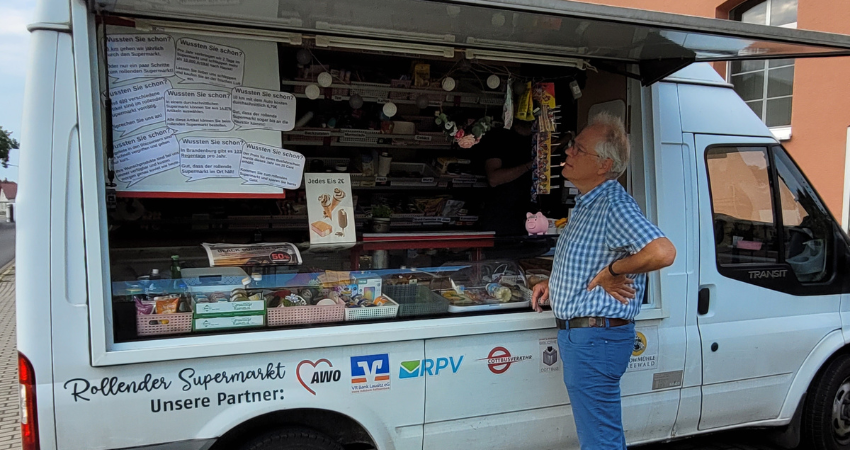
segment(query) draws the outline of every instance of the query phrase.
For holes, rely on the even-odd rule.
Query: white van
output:
[[[809,448],[850,449],[850,361],[848,327],[850,241],[769,129],[710,65],[691,63],[850,54],[850,37],[552,0],[353,1],[239,0],[40,0],[34,24],[21,153],[17,246],[17,323],[24,449],[552,449],[578,446],[559,361],[553,315],[523,308],[524,289],[545,274],[546,257],[522,253],[552,244],[552,236],[502,238],[475,229],[472,204],[487,188],[479,175],[436,170],[428,158],[463,167],[466,154],[433,128],[432,113],[448,108],[501,116],[505,79],[554,80],[561,127],[573,132],[596,110],[605,109],[626,118],[634,151],[624,184],[679,250],[676,263],[650,277],[631,365],[622,381],[625,431],[629,445],[662,441],[736,427],[774,427],[790,445],[806,438]],[[328,253],[305,243],[314,217],[302,195],[301,172],[325,174],[329,171],[361,205],[352,205],[356,241]],[[565,212],[575,192],[558,177],[557,154],[544,167],[551,184],[535,178],[542,210]],[[389,233],[365,233],[362,203],[383,198],[391,208],[431,208],[438,197],[442,211],[393,213]],[[261,243],[285,249],[228,268],[201,243],[237,244],[250,253]],[[509,288],[511,301],[494,305],[442,294],[462,294],[463,277]],[[264,147],[297,161],[261,175],[246,170],[246,156]],[[386,299],[365,308],[322,283],[368,291],[382,285]],[[368,173],[371,148],[394,160],[384,177]],[[193,162],[221,154],[221,172],[191,172]],[[360,114],[385,114],[377,126]],[[339,218],[340,239],[354,235]]]

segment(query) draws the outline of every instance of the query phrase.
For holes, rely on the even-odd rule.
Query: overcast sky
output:
[[[20,141],[22,125],[21,120],[24,88],[28,63],[28,46],[29,34],[26,28],[34,9],[35,0],[0,0],[0,97],[2,105],[0,109],[0,126],[7,130],[12,132],[12,137]],[[0,166],[0,180],[6,178],[17,181],[18,151],[13,149],[10,162],[13,165],[5,169]]]

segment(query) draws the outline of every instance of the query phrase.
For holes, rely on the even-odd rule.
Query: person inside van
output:
[[[483,136],[481,141],[477,146],[489,186],[479,220],[482,228],[487,231],[493,231],[500,236],[514,236],[527,234],[525,229],[526,213],[532,211],[530,197],[532,182],[531,170],[533,166],[531,155],[532,147],[532,127],[534,122],[515,119],[510,129],[493,129]]]
[[[635,339],[634,319],[640,308],[646,284],[646,273],[672,265],[676,254],[675,248],[658,227],[647,220],[634,200],[617,181],[628,165],[629,151],[628,138],[622,121],[606,112],[591,118],[587,126],[567,147],[562,175],[576,186],[580,192],[570,221],[558,240],[550,280],[535,285],[532,297],[532,307],[539,312],[541,302],[550,301],[559,330],[558,341],[562,357],[565,384],[570,397],[579,441],[582,449],[605,450],[609,449],[626,450],[626,444],[622,422],[620,379],[628,366]]]

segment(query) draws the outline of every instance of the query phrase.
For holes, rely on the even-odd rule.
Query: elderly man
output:
[[[601,114],[591,118],[587,127],[568,145],[562,175],[576,186],[580,192],[569,223],[557,242],[552,274],[548,283],[540,283],[533,288],[532,307],[541,312],[540,304],[550,300],[559,329],[558,338],[564,370],[564,379],[571,401],[579,442],[583,450],[626,449],[623,427],[619,382],[627,367],[635,340],[634,319],[639,312],[646,284],[646,273],[671,265],[675,257],[675,248],[657,227],[646,219],[633,199],[616,180],[628,166],[629,146],[624,126],[620,120],[608,114]]]

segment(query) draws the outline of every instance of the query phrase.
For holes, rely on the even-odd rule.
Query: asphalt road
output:
[[[0,216],[0,268],[4,267],[9,262],[14,259],[15,251],[15,223],[5,223],[5,216]]]
[[[766,434],[760,430],[744,429],[711,434],[678,440],[669,443],[630,447],[630,450],[781,450],[781,448],[771,442]]]

